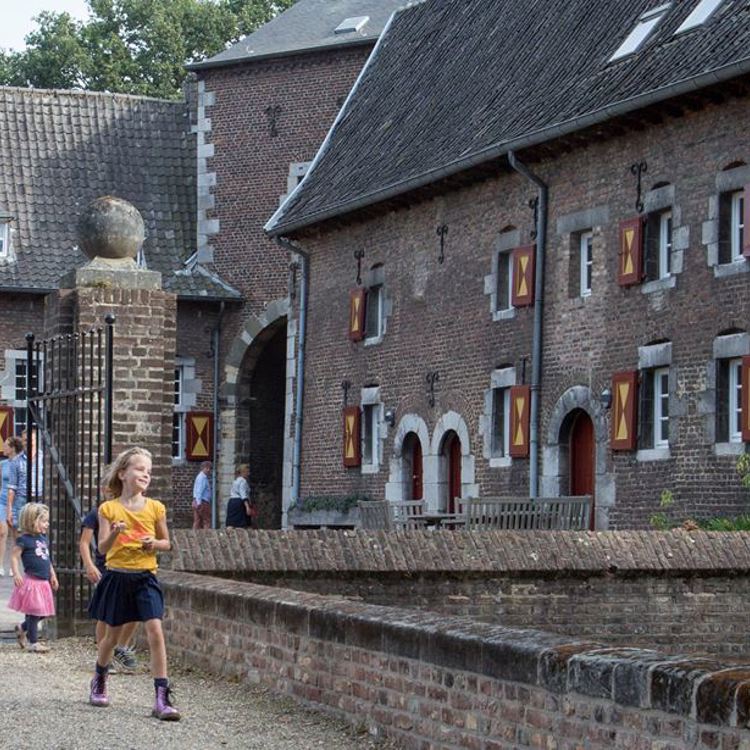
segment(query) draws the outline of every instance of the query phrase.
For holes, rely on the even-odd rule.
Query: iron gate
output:
[[[27,434],[34,437],[38,448],[34,457],[28,449],[28,498],[42,500],[50,506],[50,539],[52,559],[61,585],[57,595],[57,628],[59,634],[74,632],[77,624],[87,616],[85,610],[90,594],[90,585],[83,574],[79,552],[80,523],[85,514],[97,505],[104,468],[111,460],[112,432],[112,364],[114,315],[106,315],[104,326],[80,333],[58,335],[38,342],[32,333],[27,334]]]

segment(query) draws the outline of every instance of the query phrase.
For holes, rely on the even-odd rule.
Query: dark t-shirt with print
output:
[[[51,576],[51,564],[50,560],[47,535],[42,534],[22,534],[16,540],[16,545],[22,548],[21,556],[24,572],[28,575],[38,579],[49,580]]]

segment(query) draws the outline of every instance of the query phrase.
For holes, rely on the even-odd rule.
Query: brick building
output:
[[[292,241],[308,267],[300,484],[299,498],[336,488],[395,500],[423,497],[431,509],[449,509],[458,496],[594,494],[596,528],[647,527],[664,491],[672,493],[674,517],[736,515],[747,507],[734,464],[750,438],[747,371],[750,352],[745,184],[750,183],[750,155],[743,125],[750,104],[745,46],[750,36],[745,4],[728,0],[692,0],[683,3],[471,0],[460,4],[429,2],[396,12],[302,183],[266,225],[270,235]]]

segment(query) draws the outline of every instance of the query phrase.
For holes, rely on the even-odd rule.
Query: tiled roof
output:
[[[543,142],[649,104],[750,72],[750,15],[746,0],[725,0],[706,23],[690,31],[674,33],[699,1],[672,2],[658,27],[636,53],[613,62],[608,61],[645,12],[663,4],[663,0],[431,0],[398,12],[381,38],[353,92],[335,122],[306,177],[265,227],[271,234],[283,234],[407,192],[499,156],[512,149]]]
[[[145,255],[148,268],[169,274],[194,252],[196,224],[195,148],[184,103],[129,96],[86,92],[42,90],[0,87],[0,216],[11,216],[13,234],[10,260],[0,260],[0,288],[34,291],[54,289],[64,274],[87,260],[77,246],[76,226],[81,213],[94,198],[110,194],[129,200],[141,212],[146,226]]]
[[[164,275],[163,284],[164,289],[176,294],[180,299],[191,300],[215,300],[242,301],[242,294],[237,290],[222,280],[217,274],[213,273],[198,263],[187,263],[185,267],[168,275]]]
[[[190,69],[200,69],[271,57],[360,44],[374,44],[392,13],[407,4],[407,0],[299,0],[292,7],[224,51],[202,62],[189,65]],[[336,33],[335,29],[346,19],[365,17],[369,20],[356,30]]]

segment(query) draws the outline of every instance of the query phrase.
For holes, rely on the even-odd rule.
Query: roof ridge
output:
[[[185,99],[177,100],[133,94],[127,94],[119,92],[110,92],[94,91],[82,89],[62,89],[52,88],[52,89],[32,87],[11,86],[1,85],[0,91],[6,91],[12,93],[17,92],[26,95],[54,95],[77,96],[89,98],[99,97],[104,98],[119,99],[117,98],[144,101],[151,101],[168,104],[185,105]]]

